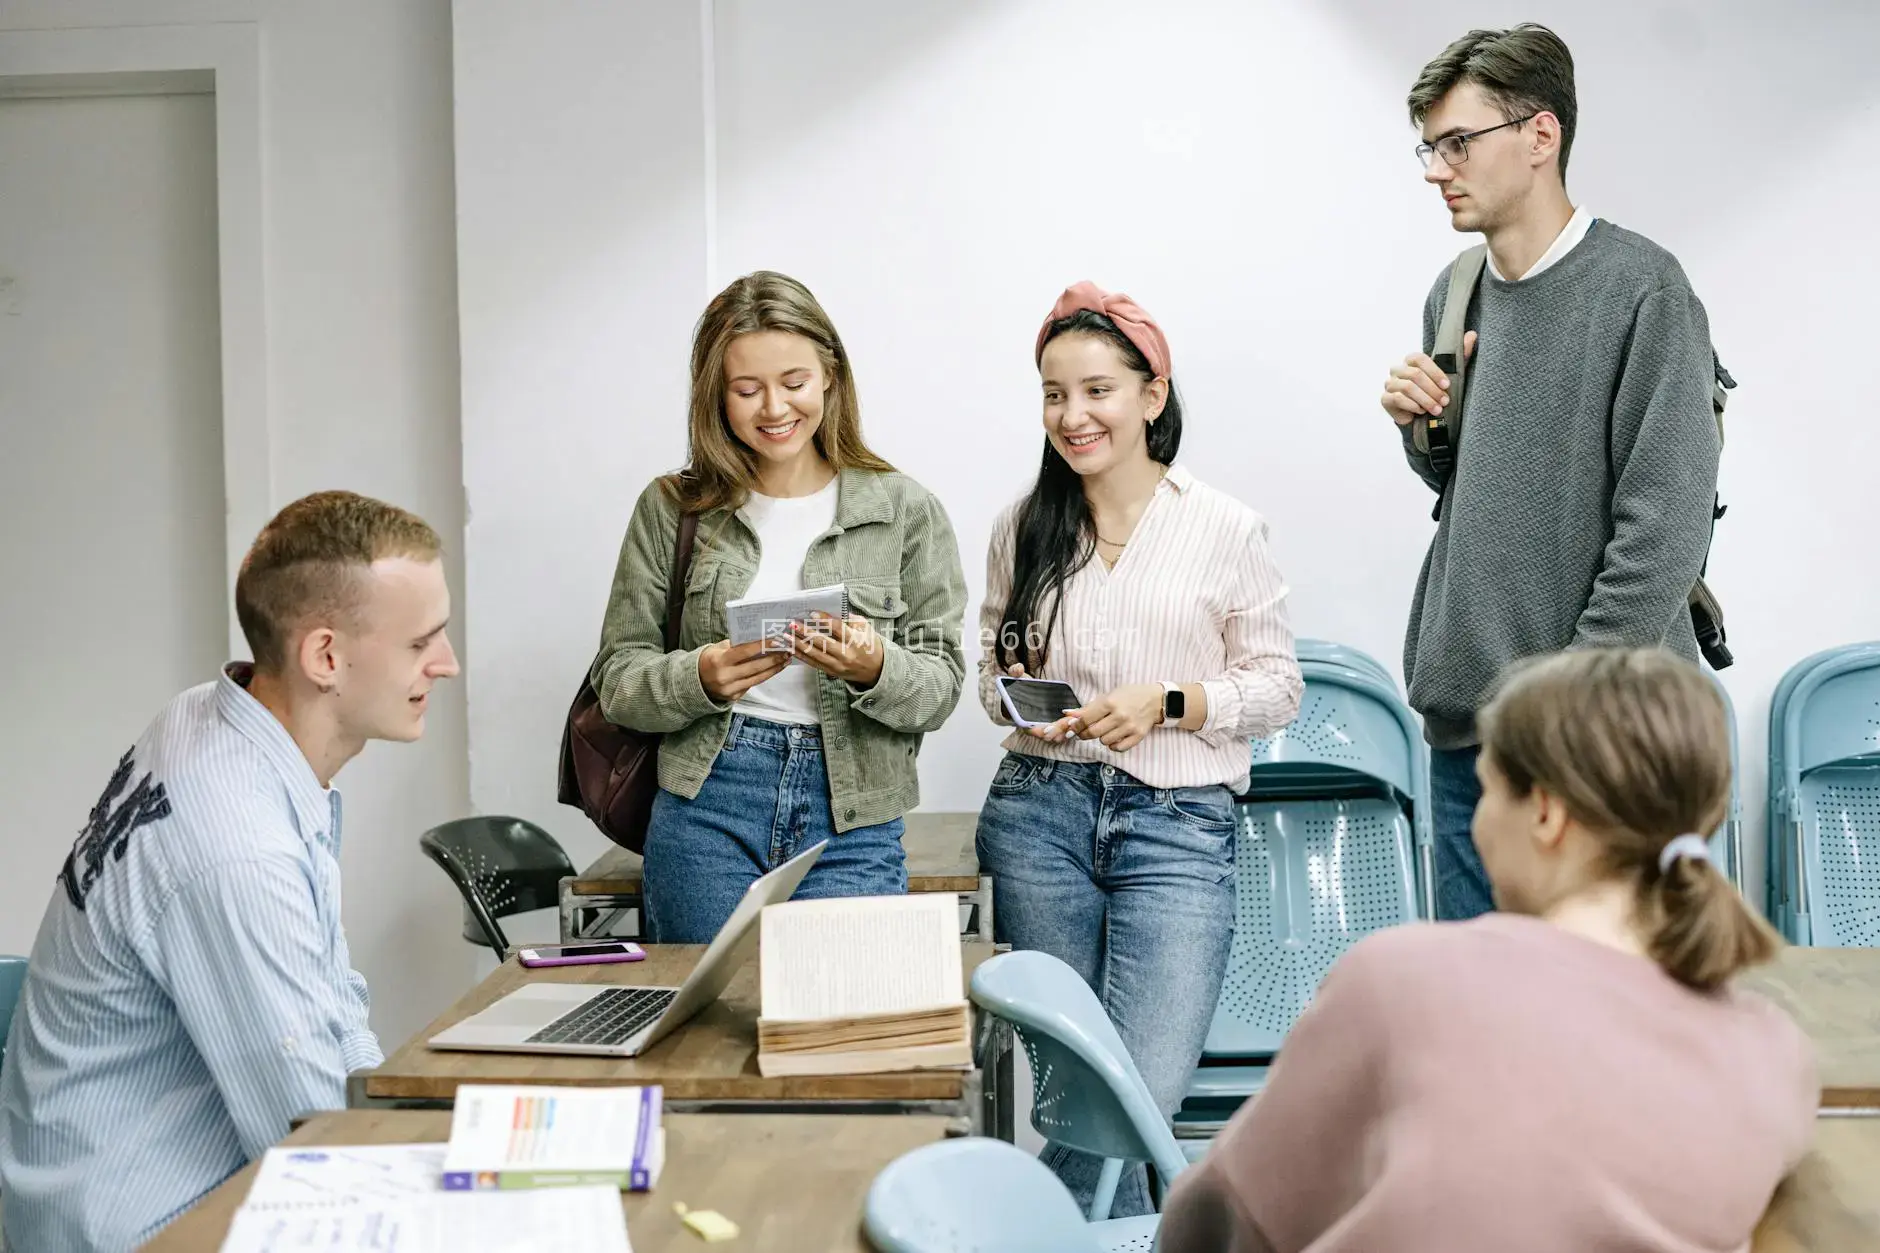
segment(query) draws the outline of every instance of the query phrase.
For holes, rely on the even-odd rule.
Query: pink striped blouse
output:
[[[1287,589],[1267,547],[1267,524],[1256,512],[1176,465],[1163,478],[1114,569],[1095,557],[1065,582],[1063,608],[1041,677],[1066,681],[1087,702],[1127,683],[1202,683],[1207,695],[1208,717],[1198,732],[1162,725],[1127,753],[1117,753],[1094,741],[1072,740],[1053,745],[1017,729],[1003,743],[1008,750],[1063,760],[1103,762],[1157,789],[1222,784],[1244,791],[1250,767],[1249,737],[1269,735],[1295,718],[1303,689],[1285,602]],[[998,671],[996,644],[1012,582],[1016,503],[996,521],[988,555],[986,596],[981,611],[980,699],[993,721],[1010,726],[993,681]]]

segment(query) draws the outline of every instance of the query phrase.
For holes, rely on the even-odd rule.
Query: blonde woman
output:
[[[1711,863],[1705,838],[1726,812],[1731,772],[1725,710],[1714,684],[1693,665],[1661,650],[1566,653],[1519,672],[1482,714],[1481,800],[1472,827],[1500,912],[1464,922],[1404,926],[1365,939],[1338,962],[1286,1041],[1264,1093],[1234,1118],[1201,1165],[1176,1182],[1160,1230],[1164,1253],[1420,1252],[1744,1249],[1776,1186],[1809,1144],[1819,1096],[1811,1045],[1774,1005],[1729,985],[1733,974],[1774,956],[1780,941]]]
[[[817,840],[832,841],[795,894],[800,898],[904,892],[903,815],[918,802],[916,756],[922,734],[939,729],[961,696],[965,589],[955,536],[939,500],[867,448],[850,360],[830,319],[806,287],[781,273],[758,272],[736,280],[711,302],[697,326],[692,353],[688,467],[650,483],[638,500],[621,550],[592,679],[607,717],[618,725],[664,735],[644,868],[648,932],[662,943],[700,943],[714,936],[750,882]],[[792,651],[765,653],[762,643],[728,643],[725,602],[743,597],[771,597],[839,583],[848,588],[849,618],[792,624]],[[686,586],[679,651],[666,653],[661,632],[679,518],[699,515],[696,546]]]

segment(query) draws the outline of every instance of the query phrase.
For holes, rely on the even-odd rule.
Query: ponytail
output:
[[[1574,820],[1602,845],[1599,873],[1635,884],[1636,920],[1650,955],[1674,979],[1697,990],[1714,990],[1740,970],[1773,959],[1783,942],[1709,860],[1701,838],[1684,833],[1715,830],[1728,810],[1731,781],[1728,716],[1716,685],[1693,665],[1662,649],[1591,649],[1556,655],[1516,671],[1479,717],[1483,750],[1519,796],[1539,787],[1560,800]]]
[[[1647,939],[1649,954],[1667,973],[1685,985],[1703,991],[1716,989],[1741,969],[1773,960],[1783,944],[1776,932],[1746,904],[1738,891],[1707,859],[1677,857],[1640,890],[1640,926]]]

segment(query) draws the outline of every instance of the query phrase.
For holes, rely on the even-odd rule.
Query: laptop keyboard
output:
[[[662,1014],[677,995],[673,989],[613,988],[600,994],[573,1011],[555,1020],[526,1040],[531,1044],[586,1045],[622,1045]]]

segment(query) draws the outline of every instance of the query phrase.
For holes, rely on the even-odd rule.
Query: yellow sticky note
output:
[[[735,1238],[739,1233],[739,1228],[735,1223],[715,1211],[707,1210],[689,1210],[684,1204],[675,1204],[674,1209],[687,1227],[708,1243],[717,1243]]]

